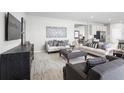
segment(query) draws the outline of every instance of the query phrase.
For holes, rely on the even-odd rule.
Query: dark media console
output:
[[[34,45],[29,43],[28,41],[24,46],[22,46],[20,45],[12,49],[7,51],[8,52],[4,52],[2,55],[1,53],[0,62],[1,60],[0,65],[0,79],[3,80],[30,80],[30,67],[32,62],[34,58]]]

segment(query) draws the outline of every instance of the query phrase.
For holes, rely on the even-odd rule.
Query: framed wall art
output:
[[[47,26],[46,29],[46,37],[49,38],[66,38],[67,36],[67,28],[65,27],[55,27]]]

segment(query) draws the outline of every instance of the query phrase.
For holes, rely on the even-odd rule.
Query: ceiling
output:
[[[113,23],[124,22],[124,12],[26,12],[26,14],[30,15],[39,16],[46,17],[55,18],[64,19],[78,21],[92,22],[103,23]]]

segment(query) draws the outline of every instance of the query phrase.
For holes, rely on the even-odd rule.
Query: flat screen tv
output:
[[[5,21],[6,25],[5,23],[5,40],[7,41],[12,40],[16,40],[21,38],[21,22],[12,15],[13,14],[7,13],[7,14],[5,18],[6,23]]]

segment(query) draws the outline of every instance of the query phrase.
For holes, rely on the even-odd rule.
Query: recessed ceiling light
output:
[[[107,20],[110,22],[113,20],[110,18]]]
[[[91,19],[95,18],[93,17],[95,16],[90,16]]]
[[[120,20],[120,24],[121,23],[124,21]]]

